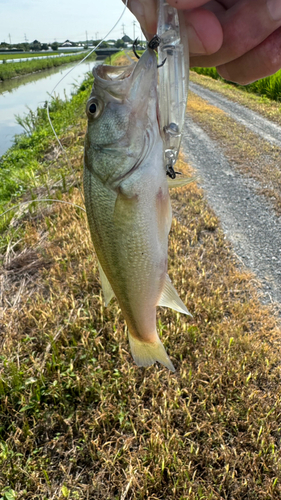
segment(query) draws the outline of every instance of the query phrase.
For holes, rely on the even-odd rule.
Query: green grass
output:
[[[20,52],[5,54],[7,53],[0,53],[0,61],[3,60],[11,59],[24,58],[31,58],[40,56],[57,55],[60,53],[57,51],[53,51],[51,52],[32,52],[28,53],[24,52]]]
[[[262,96],[263,95],[273,100],[277,101],[281,101],[281,69],[277,73],[271,76],[264,78],[245,86],[232,83],[233,82],[228,82],[248,92],[255,93]],[[220,76],[215,68],[205,68],[195,67],[191,70],[203,75],[209,76],[214,79],[219,79],[223,80]]]
[[[34,203],[29,211],[15,215],[9,228],[3,226],[0,245],[2,267],[0,271],[0,496],[5,500],[49,499],[92,500],[267,500],[281,498],[280,327],[272,309],[261,305],[250,275],[238,265],[219,226],[219,222],[205,200],[202,191],[194,184],[172,193],[174,218],[169,245],[169,274],[182,299],[194,316],[190,318],[160,307],[157,318],[159,333],[176,368],[174,375],[158,365],[142,370],[135,366],[130,354],[124,320],[116,300],[105,309],[98,274],[98,263],[93,250],[85,215],[77,207],[53,203],[46,206]],[[76,182],[62,157],[51,159],[55,147],[43,109],[33,120],[34,133],[20,140],[6,155],[6,176],[0,187],[4,195],[6,180],[22,175],[24,200],[32,200],[50,188],[51,195],[76,204],[81,204]],[[55,125],[78,175],[82,172],[84,132],[86,128],[85,103],[90,93],[91,80],[87,80],[69,103],[54,102],[52,112]],[[193,174],[182,158],[177,166],[186,175]],[[6,204],[18,200],[12,188],[6,195]]]
[[[49,185],[60,182],[63,187],[65,177],[69,171],[68,163],[62,154],[58,163],[53,161],[60,152],[49,123],[47,116],[46,105],[35,112],[30,112],[24,117],[18,119],[27,132],[15,137],[15,145],[6,152],[0,159],[0,213],[19,202],[26,193],[33,199],[40,193],[44,192],[47,198],[50,194]],[[62,100],[56,97],[52,100],[50,106],[50,114],[55,130],[62,140],[63,145],[73,140],[72,133],[72,128],[79,125],[84,114],[85,104],[92,82],[92,77],[89,76],[71,99]],[[4,227],[12,217],[13,211],[0,219],[0,228]],[[77,137],[77,147],[83,150],[83,143]]]
[[[36,60],[32,60],[24,62],[0,64],[0,81],[8,80],[15,77],[50,68],[59,66],[68,63],[80,60],[87,54],[83,54],[75,54],[64,57],[42,59]],[[90,57],[95,58],[94,54]]]

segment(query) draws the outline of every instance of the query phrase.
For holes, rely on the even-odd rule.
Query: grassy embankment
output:
[[[158,330],[177,370],[175,375],[158,366],[138,370],[130,356],[124,321],[117,303],[104,308],[94,254],[84,213],[77,208],[54,203],[47,206],[33,203],[28,212],[15,215],[8,230],[4,229],[1,239],[2,269],[1,273],[0,384],[0,492],[5,500],[57,498],[81,499],[212,500],[231,499],[268,500],[281,497],[280,414],[280,328],[271,309],[260,304],[253,278],[238,266],[219,226],[219,222],[205,201],[201,190],[194,184],[172,193],[174,217],[169,246],[169,273],[184,302],[193,315],[192,319],[162,308],[158,312]],[[77,204],[82,204],[72,174],[63,158],[58,156],[42,110],[35,132],[29,137],[21,138],[5,158],[6,178],[23,185],[25,200],[50,196]],[[83,136],[86,126],[84,106],[91,87],[89,81],[70,103],[54,103],[52,115],[76,171],[81,174],[83,150]],[[12,184],[9,192],[1,188],[7,200],[21,190]],[[178,167],[188,175],[192,171],[182,158]]]
[[[47,52],[24,52],[10,53],[8,54],[4,53],[0,53],[0,61],[6,60],[8,59],[27,58],[31,58],[40,56],[57,55],[60,53],[57,51],[52,51],[52,52],[45,53]]]
[[[259,80],[248,85],[244,86],[228,82],[235,86],[248,92],[255,93],[259,95],[263,95],[273,100],[280,101],[281,99],[281,69],[276,74]],[[202,68],[196,67],[191,69],[201,75],[209,76],[214,79],[219,79],[225,81],[227,81],[221,78],[217,71],[215,67],[207,68]]]
[[[38,71],[55,67],[72,62],[78,61],[85,57],[86,53],[82,54],[75,54],[64,57],[41,59],[33,60],[22,62],[4,64],[0,64],[0,81],[2,81],[13,78],[19,76],[24,75]],[[91,57],[92,59],[96,57],[94,54]]]

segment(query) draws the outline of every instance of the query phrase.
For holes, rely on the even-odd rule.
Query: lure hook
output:
[[[155,35],[148,44],[148,47],[152,49],[152,50],[156,50],[160,43],[160,37],[157,35]],[[138,39],[137,37],[133,43],[133,50],[134,54],[137,59],[140,59],[140,56],[137,54],[136,49]],[[167,58],[165,58],[162,62],[161,64],[157,65],[157,69],[158,68],[162,67],[165,63]]]
[[[156,50],[159,46],[161,42],[161,41],[160,37],[157,34],[153,36],[153,37],[148,44],[148,47],[152,49],[152,50]],[[165,58],[162,62],[161,64],[157,65],[157,69],[158,68],[162,67],[165,63],[167,58]]]
[[[132,46],[134,54],[137,59],[140,59],[140,57],[137,53],[136,51],[136,47],[138,42],[138,38],[137,37],[133,43],[133,48]]]

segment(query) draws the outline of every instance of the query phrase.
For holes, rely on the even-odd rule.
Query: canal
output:
[[[23,132],[22,128],[16,121],[16,115],[24,116],[28,112],[28,108],[35,111],[38,106],[43,106],[45,102],[49,99],[51,91],[64,75],[66,75],[69,71],[76,63],[72,63],[66,65],[17,78],[4,82],[0,82],[0,155],[1,157],[14,142],[14,136]],[[55,92],[58,95],[62,98],[71,96],[75,85],[81,84],[87,72],[89,72],[96,63],[95,61],[86,62],[85,62],[74,68],[72,72],[60,83]]]

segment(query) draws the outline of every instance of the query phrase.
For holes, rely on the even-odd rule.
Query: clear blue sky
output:
[[[12,43],[24,42],[25,36],[31,43],[35,38],[41,42],[63,41],[66,39],[76,41],[85,39],[87,30],[89,39],[99,37],[103,37],[115,23],[120,15],[124,6],[121,0],[0,0],[0,42],[6,41],[9,44],[11,39]],[[125,33],[133,38],[133,22],[135,18],[128,9],[120,23],[109,37],[115,39],[123,37],[123,22]],[[140,37],[141,32],[138,22],[136,22],[135,31],[135,35]]]

